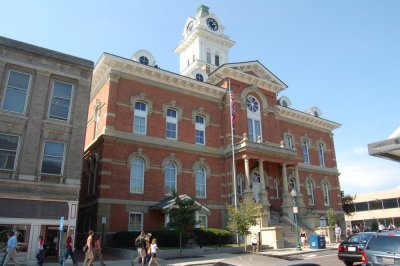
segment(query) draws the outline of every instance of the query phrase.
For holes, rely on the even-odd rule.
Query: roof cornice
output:
[[[337,123],[318,117],[289,108],[280,106],[278,104],[277,108],[279,117],[285,118],[299,122],[304,124],[313,126],[331,131],[340,127],[341,125]]]
[[[257,68],[257,63],[253,62],[252,64],[246,64],[247,66],[246,68],[242,68],[239,70],[233,69],[231,64],[226,64],[217,69],[211,73],[208,79],[209,83],[217,84],[220,80],[226,78],[230,78],[249,84],[254,85],[259,88],[274,92],[274,93],[278,93],[284,90],[287,86],[283,83],[279,83],[275,80],[269,80],[264,77],[263,78],[254,76],[242,71],[253,71],[256,73],[263,71],[265,74],[265,71],[260,68]]]
[[[161,69],[146,65],[141,64],[132,60],[105,53],[104,53],[96,64],[93,75],[92,91],[92,95],[96,94],[96,93],[107,80],[110,73],[115,72],[125,73],[132,76],[136,76],[140,78],[162,83],[165,87],[165,84],[188,91],[205,95],[209,97],[221,99],[225,95],[226,89],[210,84],[198,81],[194,79]]]

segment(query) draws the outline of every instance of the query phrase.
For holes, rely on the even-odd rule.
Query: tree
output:
[[[329,208],[327,211],[327,214],[328,226],[335,226],[335,225],[337,222],[337,218],[335,212],[333,208]]]
[[[356,195],[353,196],[349,194],[344,195],[344,191],[341,190],[341,194],[343,211],[345,212],[345,214],[350,216],[351,215],[355,212],[355,208],[354,201],[356,199]]]
[[[250,227],[258,224],[259,220],[264,213],[262,205],[255,202],[249,198],[245,198],[237,208],[231,205],[227,205],[229,219],[227,228],[233,233],[238,234],[245,236],[244,239],[245,249],[246,251],[246,237],[249,233]]]
[[[191,227],[195,226],[197,224],[196,217],[196,212],[201,211],[201,206],[198,205],[191,197],[187,196],[186,197],[180,196],[175,192],[173,194],[174,199],[174,203],[172,207],[164,211],[164,213],[168,214],[170,220],[167,225],[167,227],[179,231],[180,255],[182,255],[182,233]]]

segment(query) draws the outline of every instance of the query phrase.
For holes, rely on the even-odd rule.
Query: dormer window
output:
[[[204,78],[202,74],[196,74],[196,80],[203,82]]]
[[[219,55],[215,55],[215,65],[218,66],[220,65],[220,60]]]
[[[141,56],[139,59],[139,61],[141,64],[148,65],[149,63],[149,59],[145,56]]]

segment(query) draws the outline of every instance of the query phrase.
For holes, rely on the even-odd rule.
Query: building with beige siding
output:
[[[0,241],[5,241],[5,232],[15,230],[20,231],[18,257],[20,262],[34,262],[37,248],[38,236],[42,235],[49,247],[48,256],[57,256],[58,250],[60,222],[63,216],[63,229],[75,229],[77,217],[84,137],[93,66],[93,62],[72,56],[3,37],[0,37]]]

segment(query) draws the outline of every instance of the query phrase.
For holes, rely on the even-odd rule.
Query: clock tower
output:
[[[228,63],[229,59],[229,49],[234,45],[234,41],[230,40],[228,36],[224,34],[224,28],[217,16],[212,13],[209,13],[209,7],[202,5],[198,9],[195,17],[189,17],[186,22],[183,31],[183,39],[178,45],[174,52],[180,55],[180,74],[191,77],[198,80],[206,82],[209,73],[210,73],[223,64]]]

